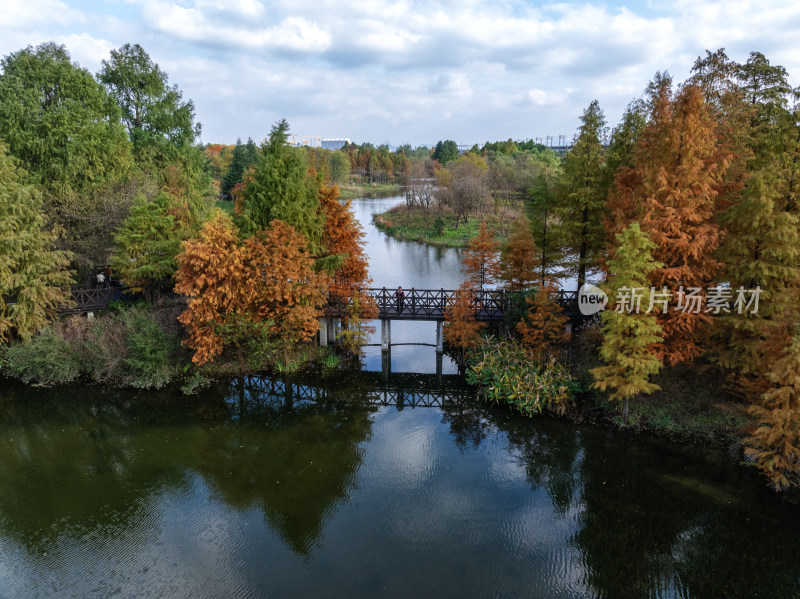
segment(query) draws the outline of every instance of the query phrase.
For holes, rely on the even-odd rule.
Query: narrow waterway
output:
[[[364,371],[334,374],[308,372],[289,379],[251,377],[224,382],[188,398],[172,392],[134,393],[89,386],[45,391],[0,381],[0,598],[136,598],[385,597],[633,598],[800,597],[800,505],[768,491],[754,471],[741,467],[737,451],[682,446],[544,418],[530,420],[478,403],[456,375],[432,376],[433,347],[397,346],[392,351],[393,372],[387,383],[370,353]],[[365,229],[375,285],[447,287],[459,283],[458,254],[386,239],[369,224],[371,215],[396,199],[353,202]],[[393,330],[394,341],[432,336],[424,324]]]

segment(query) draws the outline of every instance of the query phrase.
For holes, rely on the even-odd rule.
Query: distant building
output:
[[[333,138],[329,139],[321,139],[321,145],[322,149],[337,150],[341,148],[346,144],[350,144],[351,140],[347,138]]]

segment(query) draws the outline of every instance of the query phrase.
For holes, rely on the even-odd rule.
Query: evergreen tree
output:
[[[244,190],[245,210],[247,217],[257,229],[266,227],[274,219],[286,222],[307,239],[311,252],[317,254],[321,247],[323,217],[319,210],[319,186],[314,177],[310,175],[304,155],[299,149],[289,147],[286,142],[288,134],[289,126],[285,119],[273,125],[268,141],[262,148],[263,152],[257,163],[252,180],[248,182]]]
[[[592,369],[591,373],[595,380],[594,387],[602,390],[611,389],[610,401],[622,401],[622,420],[627,426],[630,400],[642,394],[649,394],[660,388],[649,381],[650,377],[658,373],[662,364],[654,352],[654,346],[662,340],[662,329],[653,313],[647,313],[645,306],[649,306],[649,276],[662,265],[651,258],[656,246],[640,228],[638,223],[633,223],[617,236],[618,245],[608,263],[610,278],[608,283],[609,305],[617,303],[616,309],[609,309],[603,312],[603,340],[599,355],[607,365]],[[632,298],[633,290],[642,291],[641,310],[627,302],[626,298]]]
[[[25,185],[26,173],[15,166],[15,160],[8,154],[5,146],[0,143],[0,344],[16,336],[27,341],[54,316],[57,308],[68,304],[70,300],[69,285],[71,277],[67,267],[71,256],[66,252],[52,249],[56,239],[56,234],[45,230],[41,196],[32,185]]]
[[[231,192],[234,186],[242,181],[242,177],[246,167],[245,148],[240,139],[238,139],[234,148],[231,163],[227,173],[221,183],[220,191],[223,199],[228,200],[232,200]]]
[[[563,243],[575,260],[570,260],[570,268],[577,276],[578,289],[586,282],[587,270],[599,265],[601,255],[606,246],[605,231],[603,227],[603,216],[607,191],[605,184],[605,159],[602,143],[606,121],[596,99],[583,113],[577,138],[573,146],[564,158],[562,183],[559,190],[560,235]]]
[[[451,140],[440,141],[436,145],[433,152],[432,159],[438,161],[441,165],[445,166],[450,162],[457,159],[459,155],[458,147],[455,141]]]

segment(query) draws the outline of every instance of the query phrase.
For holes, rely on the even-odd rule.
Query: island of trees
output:
[[[311,343],[330,297],[351,307],[343,322],[341,341],[349,355],[357,356],[374,309],[363,290],[370,283],[359,228],[339,194],[339,185],[404,185],[406,204],[381,220],[391,234],[415,227],[464,247],[465,282],[447,311],[446,338],[487,400],[510,402],[525,414],[572,411],[576,394],[619,403],[621,427],[652,416],[645,398],[667,382],[712,379],[747,407],[745,442],[748,454],[779,490],[800,482],[800,332],[798,328],[798,190],[800,170],[800,90],[792,90],[785,70],[754,52],[745,64],[734,63],[721,50],[697,59],[690,79],[678,85],[660,73],[610,132],[598,102],[588,105],[571,148],[563,157],[533,142],[491,142],[462,154],[451,140],[429,149],[348,144],[339,151],[290,147],[288,123],[277,122],[263,142],[199,145],[193,106],[139,45],[113,50],[96,77],[73,62],[64,47],[49,43],[5,56],[0,77],[0,326],[3,374],[40,384],[87,381],[147,388],[182,379],[188,391],[215,375],[274,369],[291,372],[313,359],[334,363],[340,358]],[[601,322],[566,338],[566,320],[552,296],[562,276],[601,283],[610,300]],[[142,301],[132,306],[123,301],[100,318],[56,317],[70,302],[70,286],[103,279],[135,289]],[[520,299],[505,338],[489,337],[474,317],[475,288],[496,281]]]

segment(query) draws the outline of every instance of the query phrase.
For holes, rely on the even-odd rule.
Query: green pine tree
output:
[[[624,423],[628,424],[629,401],[639,395],[652,393],[660,387],[650,382],[650,377],[658,373],[662,365],[651,348],[662,340],[662,331],[654,313],[647,313],[650,300],[648,274],[663,265],[652,260],[652,251],[657,248],[640,228],[638,223],[633,223],[617,236],[618,245],[607,265],[611,274],[608,285],[610,306],[617,304],[615,308],[606,310],[602,315],[604,338],[599,352],[606,365],[591,370],[595,380],[594,387],[601,390],[612,389],[610,401],[622,401],[622,416]],[[626,295],[633,296],[633,289],[642,294],[640,309],[623,302]],[[626,307],[633,307],[629,312]]]

